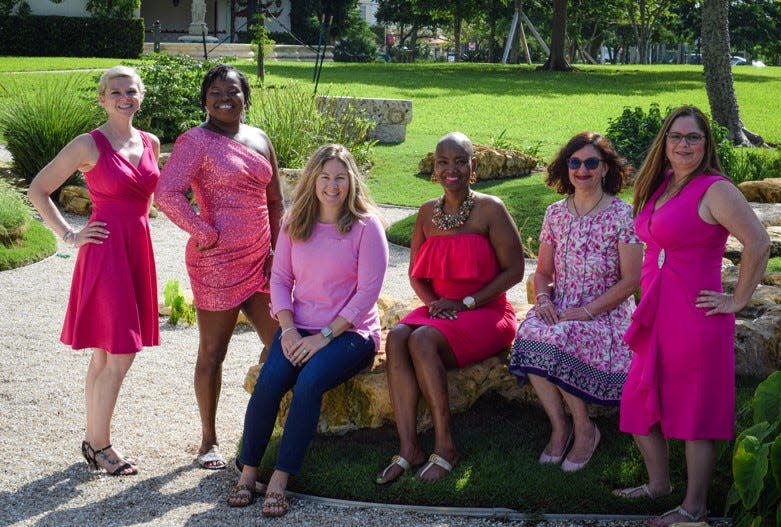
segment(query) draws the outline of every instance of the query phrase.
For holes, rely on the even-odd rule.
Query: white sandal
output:
[[[678,514],[688,522],[699,522],[707,518],[709,511],[705,509],[696,514],[691,513],[679,505],[675,508],[668,511],[650,521],[651,526],[659,525],[658,520],[661,520],[667,516]],[[682,523],[680,522],[673,522],[666,525],[672,525],[676,523]]]
[[[435,465],[443,469],[446,473],[450,473],[453,469],[453,465],[439,455],[432,453],[424,467],[420,471],[416,476],[419,481],[423,481],[421,478],[425,473]]]
[[[399,479],[403,473],[411,468],[411,464],[403,457],[399,455],[394,455],[391,460],[391,463],[375,478],[375,483],[379,485],[385,485],[393,482]],[[397,465],[403,469],[398,476],[390,480],[385,481],[385,477],[388,471]]]

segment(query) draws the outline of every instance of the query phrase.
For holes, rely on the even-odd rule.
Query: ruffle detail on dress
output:
[[[418,278],[457,280],[471,280],[480,279],[486,276],[495,276],[499,270],[499,265],[489,239],[479,234],[467,233],[463,234],[433,236],[426,239],[419,250],[411,275]]]

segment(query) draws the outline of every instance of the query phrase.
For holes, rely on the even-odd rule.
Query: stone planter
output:
[[[326,111],[331,112],[337,116],[349,108],[355,108],[364,112],[366,117],[376,123],[376,127],[370,134],[370,139],[374,139],[383,144],[397,144],[405,141],[406,125],[412,121],[412,101],[399,99],[360,98],[341,96],[317,96],[317,105],[321,112]]]

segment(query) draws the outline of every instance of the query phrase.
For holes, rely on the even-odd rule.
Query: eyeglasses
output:
[[[666,134],[669,141],[674,144],[679,144],[684,138],[689,145],[695,145],[701,143],[705,137],[704,135],[697,133],[693,133],[683,134],[674,132],[670,132]]]
[[[577,170],[582,165],[588,170],[593,170],[597,168],[602,159],[595,157],[591,157],[584,160],[579,159],[574,157],[570,157],[567,161],[568,167],[573,170]]]

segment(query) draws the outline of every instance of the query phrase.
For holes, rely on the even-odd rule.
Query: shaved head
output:
[[[436,148],[437,152],[442,147],[446,145],[459,147],[465,151],[470,159],[474,156],[472,142],[466,135],[460,132],[451,132],[441,138],[438,142]]]

